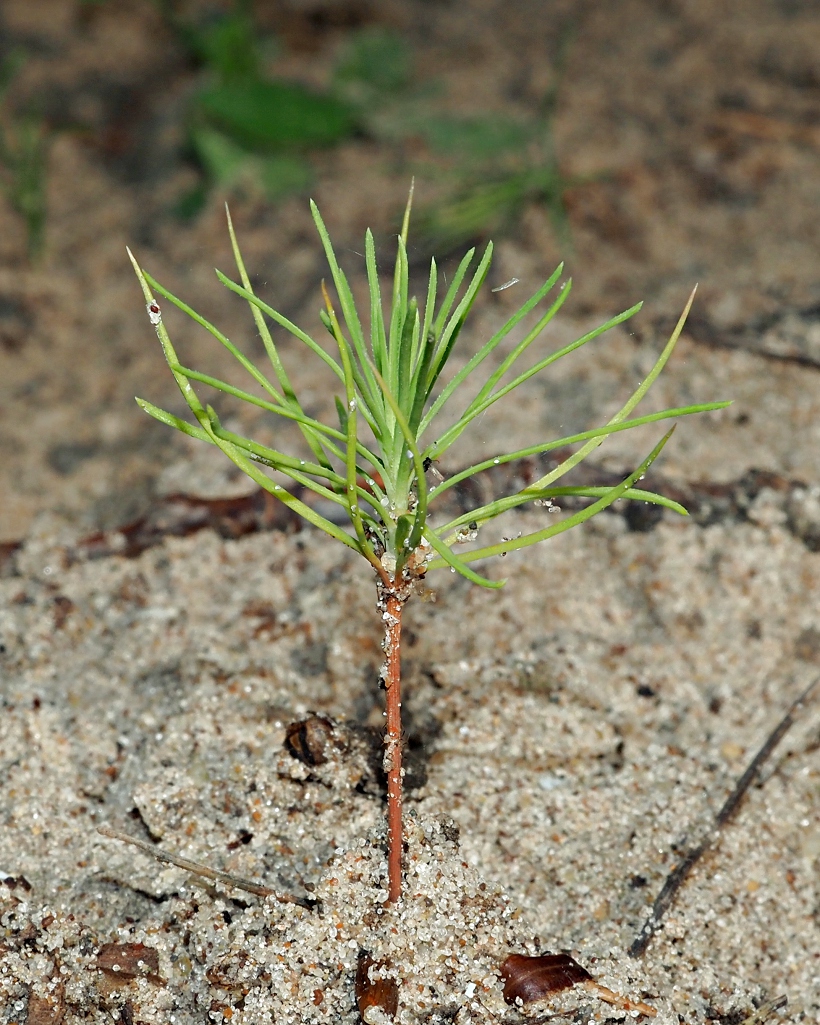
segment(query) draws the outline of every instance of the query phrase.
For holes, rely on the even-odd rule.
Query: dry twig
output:
[[[784,995],[765,1002],[751,1015],[744,1020],[740,1025],[762,1025],[768,1019],[770,1015],[787,1006],[788,998]]]
[[[717,815],[714,827],[698,845],[688,851],[668,876],[654,903],[652,911],[629,949],[630,957],[640,957],[645,952],[651,939],[660,926],[664,916],[673,903],[679,890],[703,854],[718,841],[722,830],[733,818],[741,802],[763,765],[773,752],[794,722],[797,714],[802,708],[819,682],[818,676],[800,695],[754,757]]]
[[[158,861],[173,865],[200,877],[223,883],[261,897],[273,897],[281,903],[288,903],[311,909],[315,906],[316,902],[308,898],[301,898],[286,894],[281,894],[273,889],[253,881],[211,868],[170,853],[123,832],[104,826],[97,828],[98,833],[106,837],[124,842],[136,847]]]

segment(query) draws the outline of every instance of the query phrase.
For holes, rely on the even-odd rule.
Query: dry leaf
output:
[[[501,974],[504,981],[504,998],[507,1003],[513,1004],[519,999],[525,1004],[539,1000],[585,981],[591,980],[591,975],[567,954],[551,954],[536,956],[528,956],[512,954],[506,959],[501,967]]]
[[[159,958],[156,950],[141,943],[111,943],[101,946],[95,966],[109,977],[125,983],[137,978],[146,978],[155,983],[162,983],[159,973]]]
[[[507,1003],[514,1004],[519,1000],[524,1004],[544,999],[565,989],[580,985],[604,1001],[626,1011],[635,1010],[652,1018],[657,1014],[656,1010],[643,1002],[628,999],[597,983],[589,973],[571,957],[566,954],[530,956],[512,954],[508,957],[501,967],[501,974],[504,981],[504,998]]]

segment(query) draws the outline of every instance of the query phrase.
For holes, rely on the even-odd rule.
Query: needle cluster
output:
[[[442,299],[439,295],[437,267],[432,259],[424,304],[410,296],[407,251],[410,200],[400,235],[389,312],[385,312],[371,231],[365,235],[365,255],[370,297],[369,327],[367,331],[318,209],[310,206],[326,254],[340,314],[323,283],[322,321],[335,342],[334,354],[254,294],[228,214],[228,226],[240,281],[216,271],[220,283],[247,301],[274,373],[264,373],[217,328],[158,283],[132,259],[166,359],[195,420],[194,425],[142,399],[136,400],[147,413],[188,435],[217,446],[254,481],[312,524],[366,557],[389,589],[446,565],[478,585],[497,588],[504,583],[477,574],[471,563],[537,543],[578,525],[621,498],[656,503],[686,514],[680,504],[635,486],[668,440],[667,432],[635,470],[614,487],[566,487],[558,482],[611,434],[656,421],[723,407],[724,402],[689,405],[634,418],[630,415],[664,367],[680,335],[692,298],[650,373],[613,417],[600,427],[493,456],[429,487],[426,473],[433,461],[441,458],[475,419],[534,375],[638,312],[640,303],[522,370],[523,357],[569,298],[571,279],[559,285],[562,264],[457,373],[447,378],[444,371],[491,264],[492,242],[470,274],[476,250],[466,253]],[[451,488],[494,466],[573,445],[579,448],[533,484],[434,526],[429,521],[437,500]],[[181,364],[161,316],[154,291],[209,331],[238,361],[262,392],[260,396]],[[298,424],[313,458],[306,459],[273,449],[223,428],[215,409],[201,400],[194,386],[201,384],[241,399]],[[292,385],[267,321],[284,329],[332,369],[339,382],[336,424],[327,424],[307,415]],[[539,530],[457,554],[454,547],[501,514],[527,503],[547,504],[567,494],[591,499],[589,505]],[[353,529],[348,531],[300,499],[265,471],[269,468],[341,508]],[[479,370],[510,334],[557,288],[557,293],[518,343],[479,384]],[[440,414],[459,404],[458,418],[437,431]]]

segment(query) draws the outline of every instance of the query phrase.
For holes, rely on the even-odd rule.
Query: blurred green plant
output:
[[[236,0],[228,11],[198,26],[179,17],[174,0],[157,0],[166,20],[193,58],[201,64],[209,80],[191,98],[188,130],[190,145],[207,179],[180,200],[176,211],[185,218],[194,215],[205,201],[209,186],[235,187],[245,184],[275,200],[305,190],[314,179],[310,153],[337,145],[358,133],[404,148],[409,138],[423,138],[432,159],[414,165],[416,174],[436,186],[442,197],[421,211],[417,222],[422,250],[449,251],[484,234],[506,230],[529,201],[545,203],[560,242],[566,247],[569,237],[563,194],[573,182],[562,175],[555,151],[553,126],[558,93],[571,34],[561,32],[552,83],[534,116],[513,118],[493,114],[467,117],[437,111],[440,90],[434,85],[413,82],[411,49],[406,40],[392,30],[373,26],[350,34],[338,60],[329,89],[321,92],[266,76],[262,51],[266,44],[254,25],[248,0]]]
[[[28,256],[31,263],[37,263],[42,255],[45,241],[46,205],[47,138],[43,119],[30,108],[22,113],[13,111],[9,102],[9,91],[13,81],[26,59],[22,50],[15,50],[0,65],[0,190],[12,207],[22,218],[26,227]]]
[[[441,115],[419,121],[417,129],[433,153],[449,161],[449,168],[432,175],[439,180],[443,196],[420,213],[419,230],[426,251],[446,252],[490,233],[497,234],[508,229],[528,203],[537,202],[546,206],[559,246],[566,251],[572,244],[564,198],[565,191],[581,181],[562,174],[556,150],[554,128],[558,97],[573,33],[569,27],[559,34],[551,84],[543,95],[537,111],[532,117],[515,119],[498,115],[467,117]]]
[[[439,193],[439,198],[422,208],[417,217],[416,251],[446,253],[487,234],[507,231],[528,202],[545,204],[560,246],[566,250],[571,241],[563,195],[581,180],[563,175],[556,152],[553,123],[573,32],[571,25],[559,32],[551,83],[531,116],[494,113],[466,116],[442,110],[441,90],[433,83],[419,85],[412,80],[412,53],[405,40],[388,30],[370,29],[353,36],[337,67],[333,86],[354,108],[369,136],[393,144],[401,151],[412,138],[422,140],[430,156],[411,162],[413,173]]]
[[[318,92],[301,84],[268,77],[265,73],[264,43],[253,21],[248,0],[236,0],[229,11],[198,25],[181,18],[172,0],[158,0],[166,21],[192,57],[202,65],[207,80],[194,94],[189,107],[188,130],[189,144],[207,179],[181,199],[176,212],[185,218],[194,215],[205,201],[208,186],[232,187],[245,183],[276,200],[307,188],[313,179],[309,152],[337,144],[358,131],[355,114],[345,101],[329,92]]]
[[[406,41],[398,34],[385,28],[369,27],[358,32],[352,33],[337,63],[333,79],[334,91],[345,99],[364,121],[369,113],[382,108],[400,96],[406,95],[412,84],[412,52]]]

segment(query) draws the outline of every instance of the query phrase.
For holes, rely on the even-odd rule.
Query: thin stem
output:
[[[171,853],[121,831],[102,825],[96,830],[100,835],[132,845],[162,863],[171,864],[195,875],[232,886],[262,897],[272,896],[279,902],[293,904],[310,909],[316,905],[316,901],[310,898],[301,898],[279,892],[262,884],[232,874],[217,870]]]
[[[689,850],[668,876],[641,931],[628,950],[630,957],[638,957],[643,955],[667,911],[672,905],[681,887],[699,860],[720,837],[721,831],[732,819],[743,799],[765,763],[793,724],[796,717],[810,697],[820,681],[820,677],[816,677],[800,695],[754,757],[717,815],[712,829],[697,846]]]
[[[402,815],[403,773],[402,767],[401,682],[400,655],[401,620],[404,601],[392,591],[387,591],[384,612],[385,632],[384,647],[386,658],[386,669],[385,673],[387,729],[385,739],[385,769],[387,773],[388,865],[388,902],[392,903],[400,900],[402,885],[402,850],[403,846]]]

